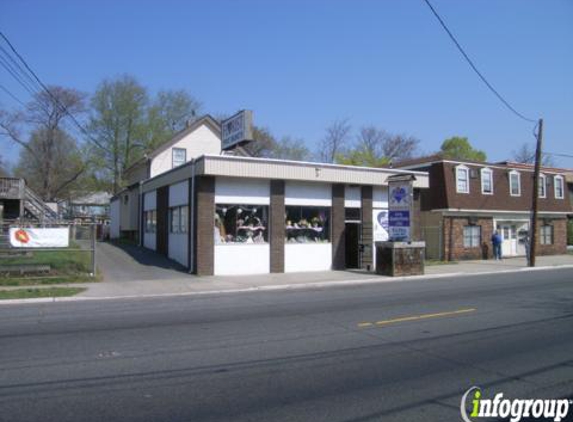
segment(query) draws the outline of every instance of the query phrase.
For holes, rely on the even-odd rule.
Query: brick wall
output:
[[[540,245],[541,237],[541,228],[544,224],[543,219],[539,220],[537,225],[538,229],[537,238],[537,251],[536,255],[544,255],[567,254],[567,218],[557,219],[546,221],[549,225],[553,226],[553,245]]]
[[[493,233],[493,218],[446,217],[445,217],[443,221],[444,256],[446,260],[489,259],[493,257],[491,241],[491,237]],[[479,247],[465,248],[463,233],[464,226],[474,225],[481,227],[481,239]]]
[[[284,273],[285,236],[285,184],[284,180],[272,180],[270,190],[270,265],[270,273]]]
[[[332,184],[332,202],[331,221],[332,230],[331,234],[332,238],[332,269],[337,270],[344,270],[346,266],[345,247],[345,186],[342,184]]]
[[[364,251],[362,255],[362,267],[372,269],[373,261],[373,250],[372,246],[373,238],[373,190],[372,186],[362,186],[361,192],[362,218],[362,226],[361,243],[365,245]]]
[[[195,233],[196,237],[195,244],[195,261],[196,273],[199,275],[214,275],[214,244],[215,204],[214,200],[215,194],[215,178],[211,176],[201,176],[196,178],[196,199],[195,204],[196,226]]]

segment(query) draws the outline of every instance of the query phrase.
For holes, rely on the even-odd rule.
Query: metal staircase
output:
[[[34,192],[27,186],[25,186],[24,197],[24,207],[27,218],[35,219],[42,223],[51,223],[59,221],[59,217],[57,213],[44,203],[42,199]]]

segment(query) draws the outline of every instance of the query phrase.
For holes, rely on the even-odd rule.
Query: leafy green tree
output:
[[[93,147],[94,159],[98,162],[101,175],[109,181],[110,189],[113,193],[117,193],[124,185],[122,178],[124,170],[141,157],[146,146],[145,138],[146,133],[148,98],[146,89],[132,76],[125,75],[113,80],[106,79],[98,87],[91,101],[92,111],[89,127],[92,137],[97,141]]]
[[[146,149],[150,152],[169,139],[176,133],[184,129],[188,122],[195,120],[199,114],[201,109],[201,103],[185,90],[164,90],[159,92],[152,102],[147,112]]]
[[[287,136],[276,142],[272,150],[271,154],[272,158],[288,160],[299,161],[309,161],[311,158],[311,153],[305,145],[303,140],[299,139],[294,139]]]
[[[467,137],[451,137],[444,141],[441,146],[440,152],[443,157],[448,159],[467,160],[481,162],[486,161],[487,157],[485,152],[473,148]]]
[[[569,220],[567,226],[567,244],[569,245],[573,245],[573,220]]]

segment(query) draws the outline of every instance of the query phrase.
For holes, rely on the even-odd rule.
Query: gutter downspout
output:
[[[142,191],[143,181],[139,181],[139,204],[138,215],[139,237],[139,247],[143,247],[144,226],[143,217],[143,195]]]

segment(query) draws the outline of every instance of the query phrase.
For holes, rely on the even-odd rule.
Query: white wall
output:
[[[229,244],[225,245],[215,245],[214,260],[214,275],[237,275],[260,274],[266,274],[270,273],[270,248],[269,244],[244,244],[234,245]]]
[[[110,226],[110,239],[116,239],[120,237],[120,199],[115,199],[110,202],[110,217],[111,221]]]
[[[151,233],[145,232],[144,235],[144,247],[152,250],[156,250],[156,233]]]
[[[144,194],[144,211],[146,211],[153,210],[157,208],[157,202],[156,191],[151,191]]]
[[[345,208],[361,208],[362,203],[361,202],[361,187],[352,186],[346,185],[345,188]]]
[[[285,187],[285,205],[320,206],[326,206],[330,207],[332,203],[332,189],[331,184],[306,182],[293,182],[287,181]]]
[[[373,208],[388,208],[388,186],[373,186]]]
[[[188,233],[178,234],[168,233],[168,257],[174,260],[187,267],[188,265]]]
[[[311,244],[285,244],[285,272],[299,272],[322,271],[326,271],[331,270],[332,264],[332,243],[321,243]]]
[[[151,160],[150,172],[150,176],[154,177],[171,169],[172,167],[172,148],[185,148],[187,152],[186,157],[187,161],[205,154],[221,154],[221,140],[207,125],[202,125],[195,130],[184,137],[176,143],[160,153]]]
[[[270,205],[270,181],[262,179],[249,179],[237,178],[217,177],[215,183],[215,204],[243,204]]]
[[[170,232],[170,221],[168,221],[168,257],[180,263],[185,266],[188,266],[188,251],[189,233],[185,233],[179,234]],[[189,205],[188,201],[189,195],[189,185],[187,180],[169,186],[169,207],[173,207],[183,205]]]
[[[169,186],[169,207],[184,205],[188,205],[189,191],[189,184],[187,180]]]

